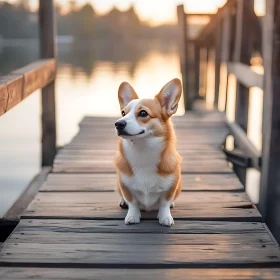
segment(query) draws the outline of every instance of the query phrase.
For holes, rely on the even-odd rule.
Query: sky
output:
[[[226,0],[76,0],[78,5],[82,5],[86,3],[91,3],[94,7],[97,13],[102,14],[106,13],[114,7],[114,6],[121,10],[126,10],[132,5],[134,5],[136,11],[141,20],[145,21],[153,25],[159,25],[163,23],[173,23],[177,22],[176,7],[179,4],[184,4],[186,12],[195,13],[195,12],[204,13],[215,13],[219,7],[225,4]],[[258,14],[263,14],[264,6],[264,0],[255,0],[255,7]],[[32,9],[36,9],[38,4],[39,0],[29,0],[30,5]],[[60,4],[66,8],[70,1],[68,0],[56,0],[56,2]],[[19,0],[5,0],[11,2],[16,2]]]

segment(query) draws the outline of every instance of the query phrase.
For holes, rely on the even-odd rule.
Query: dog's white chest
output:
[[[162,138],[152,138],[144,141],[135,143],[127,141],[123,141],[123,146],[126,158],[129,162],[133,172],[133,176],[129,177],[121,173],[121,179],[126,186],[128,187],[140,204],[145,210],[153,210],[158,208],[157,205],[161,195],[167,191],[172,185],[174,178],[172,175],[161,177],[157,172],[157,168],[161,158],[161,154],[163,150],[164,144]]]

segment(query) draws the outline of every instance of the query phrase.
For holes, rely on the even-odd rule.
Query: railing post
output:
[[[266,14],[264,19],[263,34],[263,50],[264,72],[264,89],[263,138],[262,161],[261,187],[259,208],[268,226],[279,243],[280,240],[280,155],[280,90],[280,46],[279,42],[280,34],[280,1],[276,0],[266,0]]]
[[[222,20],[219,20],[217,30],[216,28],[215,41],[215,90],[214,107],[216,108],[218,107],[219,95],[220,77],[221,58],[222,42]]]
[[[250,62],[252,51],[252,38],[251,22],[252,16],[254,12],[254,0],[237,0],[236,30],[234,52],[234,62],[240,62],[250,66]],[[248,115],[249,97],[249,89],[237,82],[236,105],[236,122],[247,132]]]
[[[252,16],[254,12],[254,0],[237,0],[236,20],[235,27],[235,37],[233,59],[234,62],[240,62],[250,66],[250,62],[252,51],[252,31],[251,22]],[[237,81],[236,90],[236,101],[235,120],[238,125],[247,133],[248,118],[249,96],[249,88],[245,87],[244,85]],[[246,184],[246,169],[235,166],[234,169],[240,180],[245,187]]]
[[[199,94],[200,86],[200,45],[198,41],[197,40],[194,44],[194,81],[195,85],[194,86],[194,98],[198,99],[199,98],[200,98]]]
[[[224,16],[222,21],[221,50],[221,63],[226,64],[230,61],[231,51],[232,53],[231,44],[231,38],[232,34],[231,29],[232,29],[231,22],[231,12],[229,7],[225,7],[227,8],[224,11]],[[226,110],[227,98],[228,76],[228,72],[227,71],[225,75],[226,75],[224,87],[219,86],[219,96],[224,95],[224,101],[223,106],[224,110]],[[222,90],[223,91],[225,92],[223,94]]]
[[[42,166],[51,166],[53,162],[54,158],[56,154],[56,125],[55,102],[55,80],[48,85],[42,89]],[[40,34],[40,48],[41,58],[56,58],[57,54],[56,45],[56,27],[55,20],[54,7],[53,0],[40,0],[39,12]]]
[[[193,109],[192,108],[192,102],[189,90],[188,79],[188,43],[187,24],[187,20],[183,5],[178,5],[177,8],[178,25],[180,34],[179,42],[180,58],[181,69],[183,82],[184,100],[185,111]]]

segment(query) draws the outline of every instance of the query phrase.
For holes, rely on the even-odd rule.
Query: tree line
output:
[[[94,39],[128,41],[135,39],[160,39],[169,41],[176,38],[177,29],[175,25],[167,24],[156,27],[152,27],[139,19],[133,7],[123,12],[115,8],[103,16],[98,15],[90,4],[86,4],[80,8],[75,5],[70,8],[69,12],[65,14],[61,12],[61,7],[56,6],[56,11],[58,35],[67,35],[72,36],[76,39],[85,39],[89,40]],[[37,13],[31,13],[27,6],[22,4],[14,5],[3,1],[0,5],[0,35],[5,38],[38,38],[38,24]]]

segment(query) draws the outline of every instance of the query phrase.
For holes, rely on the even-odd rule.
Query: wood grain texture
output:
[[[54,220],[22,220],[13,234],[5,244],[0,255],[0,265],[14,262],[24,265],[30,263],[34,266],[59,264],[61,267],[71,263],[72,267],[97,267],[108,266],[116,264],[121,267],[125,265],[142,265],[146,267],[161,267],[165,265],[172,267],[195,267],[199,265],[203,267],[211,267],[214,262],[217,267],[241,265],[263,265],[263,262],[272,266],[277,265],[277,260],[280,256],[279,250],[263,225],[259,223],[236,223],[190,222],[182,222],[178,227],[185,231],[180,233],[177,229],[165,228],[163,232],[161,226],[153,224],[141,226],[142,230],[146,228],[150,232],[132,232],[128,229],[135,226],[125,226],[128,230],[120,230],[116,232],[116,221],[102,225],[104,232],[96,232],[96,227],[102,227],[100,221]],[[154,238],[157,231],[156,240]]]
[[[116,174],[53,174],[55,173],[49,175],[47,180],[44,184],[40,189],[40,191],[53,192],[95,192],[114,191],[116,188]],[[183,174],[182,177],[183,186],[182,187],[182,191],[243,191],[243,187],[239,181],[234,174],[227,174],[229,175],[221,174],[205,174],[199,174],[195,175],[191,174]]]
[[[231,73],[235,75],[238,81],[248,88],[253,87],[258,87],[262,89],[263,89],[263,75],[257,73],[251,69],[249,65],[244,64],[242,63],[237,62],[233,63],[227,63],[227,68],[229,73]]]
[[[76,192],[66,193],[67,192],[60,193],[44,192],[38,194],[21,218],[48,218],[55,219],[64,218],[69,219],[73,218],[80,219],[125,219],[126,211],[119,208],[118,204],[119,200],[119,196],[115,193],[102,192],[92,193]],[[261,221],[261,217],[259,213],[252,205],[244,193],[208,192],[203,192],[191,193],[182,193],[176,202],[176,207],[172,209],[172,213],[175,219],[185,220],[221,220],[244,221]],[[153,212],[146,213],[142,212],[142,219],[156,219],[157,213]]]
[[[165,245],[163,250],[163,244],[144,246],[140,244],[134,244],[133,240],[126,236],[128,238],[126,247],[115,243],[109,244],[64,244],[27,243],[5,244],[0,254],[0,264],[6,264],[13,262],[22,265],[27,265],[30,263],[34,266],[51,265],[55,265],[63,267],[105,267],[112,268],[117,265],[120,268],[130,267],[133,268],[140,266],[144,268],[162,268],[183,267],[196,268],[201,267],[205,268],[210,267],[234,267],[238,266],[245,267],[262,267],[266,266],[273,267],[279,267],[280,253],[278,248],[274,245],[265,245],[243,244],[239,246],[235,243],[233,246],[220,244],[208,245],[198,244],[200,245]]]
[[[23,76],[23,98],[25,98],[36,90],[44,87],[54,80],[56,73],[56,60],[54,59],[41,59],[30,64],[11,73],[17,74]]]
[[[221,234],[252,234],[256,233],[265,234],[267,230],[264,224],[256,222],[243,222],[221,221],[180,221],[179,223],[175,223],[172,227],[163,227],[153,221],[145,221],[145,223],[128,226],[124,224],[124,222],[120,220],[86,220],[68,219],[70,220],[62,219],[22,219],[13,233],[19,234],[23,231],[29,232],[46,231],[62,233],[68,233],[73,235],[77,233],[91,233],[89,234],[98,233],[142,233],[169,234],[173,233],[180,234],[216,234],[217,238]]]
[[[42,88],[42,149],[42,166],[52,166],[52,164],[56,154],[56,133],[55,90],[55,83],[54,79],[47,86]],[[57,35],[56,28],[55,5],[53,0],[39,0],[39,16],[40,38],[40,50],[41,58],[56,58],[57,54],[56,35]]]
[[[23,99],[36,90],[41,88],[45,86],[53,80],[56,72],[56,63],[54,59],[48,59],[44,60],[39,60],[28,65],[13,72],[9,75],[1,77],[0,80],[0,116],[15,106],[23,100]]]
[[[165,270],[159,269],[148,270],[142,269],[112,269],[108,270],[102,269],[76,269],[70,268],[66,269],[54,268],[17,268],[14,267],[10,268],[1,268],[0,273],[1,279],[16,279],[20,280],[33,279],[50,280],[48,279],[83,280],[110,280],[115,278],[118,279],[128,280],[135,279],[157,279],[168,280],[172,279],[177,280],[183,280],[187,278],[189,280],[200,280],[202,279],[209,280],[272,280],[280,278],[280,269],[275,268],[273,269],[262,269],[258,268],[250,269],[163,269]]]

